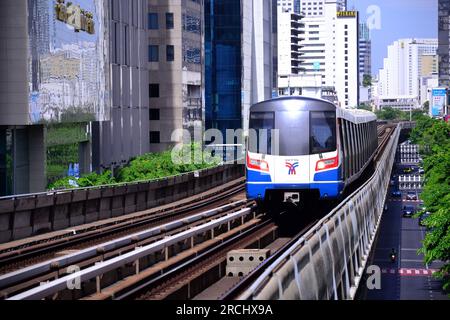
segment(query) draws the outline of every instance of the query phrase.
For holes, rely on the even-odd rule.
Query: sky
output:
[[[376,76],[383,65],[383,60],[387,55],[387,47],[396,40],[403,38],[438,38],[438,0],[348,0],[348,10],[357,9],[360,13],[360,22],[368,21],[373,15],[373,10],[368,15],[367,10],[372,6],[378,6],[380,14],[380,29],[375,29],[371,31],[372,45],[372,74]]]

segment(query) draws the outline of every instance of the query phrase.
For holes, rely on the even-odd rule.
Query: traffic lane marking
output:
[[[387,274],[404,276],[415,277],[431,276],[435,273],[439,271],[435,269],[409,269],[405,268],[397,269],[388,268],[384,268],[383,270],[382,268],[382,274]]]

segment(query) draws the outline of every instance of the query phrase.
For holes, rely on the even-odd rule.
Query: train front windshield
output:
[[[311,143],[310,141],[311,150],[311,154],[317,154],[331,152],[337,150],[336,123],[336,112],[311,112],[310,123],[311,130],[310,131]]]
[[[253,112],[250,116],[250,122],[249,126],[250,130],[248,145],[248,150],[253,153],[267,154],[270,155],[272,154],[272,134],[275,127],[275,116],[274,112]]]

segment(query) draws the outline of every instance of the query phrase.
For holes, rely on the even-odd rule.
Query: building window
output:
[[[159,121],[160,119],[160,109],[158,109],[150,108],[149,111],[149,120],[154,121]]]
[[[159,60],[159,47],[156,45],[149,45],[149,62],[158,62]]]
[[[149,13],[148,16],[148,28],[151,30],[157,30],[159,28],[158,25],[158,14],[156,13]]]
[[[183,30],[189,32],[199,34],[201,34],[201,18],[184,14],[183,15]]]
[[[159,144],[160,142],[160,132],[158,131],[151,131],[150,134],[150,144]]]
[[[159,98],[160,96],[160,91],[159,84],[150,84],[149,87],[149,97],[152,98]]]
[[[173,13],[166,13],[166,29],[173,29],[174,27],[174,17]]]
[[[166,57],[167,61],[174,61],[174,46],[172,45],[167,45],[166,50]]]

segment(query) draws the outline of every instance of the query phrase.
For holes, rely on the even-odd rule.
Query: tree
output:
[[[417,122],[417,124],[411,135],[411,140],[420,145],[421,153],[424,159],[425,179],[425,183],[421,198],[424,202],[424,205],[431,214],[424,222],[429,231],[425,237],[422,249],[419,251],[424,254],[426,263],[430,263],[434,261],[441,261],[445,264],[436,275],[443,280],[443,286],[445,290],[450,290],[450,209],[450,125],[442,121],[432,119],[428,117],[422,117]]]
[[[386,107],[376,112],[377,117],[381,120],[400,120],[402,114],[401,111],[395,109],[390,107]]]
[[[430,114],[430,102],[428,101],[426,101],[423,106],[423,112],[427,114]]]
[[[363,77],[363,86],[366,87],[370,87],[372,84],[372,76],[368,74],[364,74]]]
[[[369,105],[362,103],[364,104],[359,105],[358,108],[359,109],[370,111],[372,111],[372,107]]]

